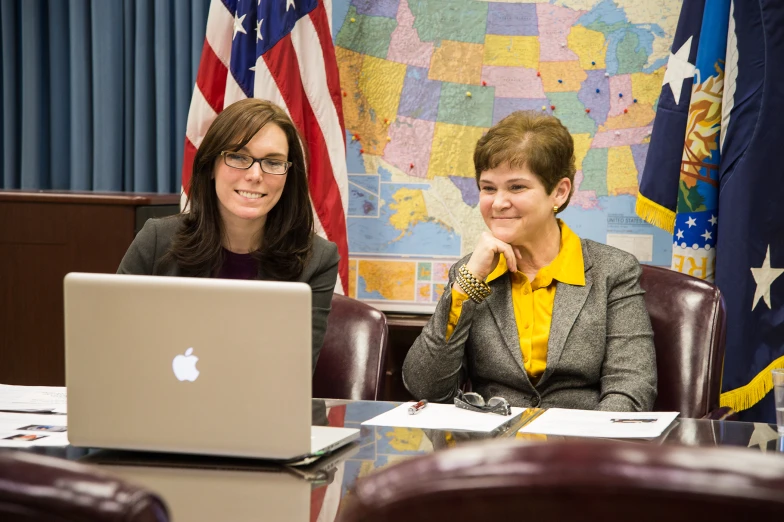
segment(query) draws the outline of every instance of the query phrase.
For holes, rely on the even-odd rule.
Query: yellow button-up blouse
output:
[[[566,224],[558,220],[561,231],[561,240],[559,253],[550,264],[540,269],[531,282],[522,272],[510,273],[513,307],[525,369],[531,379],[535,381],[541,376],[546,367],[548,343],[556,289],[556,281],[567,284],[581,286],[585,285],[584,263],[581,243],[579,237],[571,231]],[[463,302],[469,297],[452,288],[452,302],[446,335],[448,341],[459,319]],[[488,283],[507,274],[508,268],[502,254],[497,265],[485,281]]]

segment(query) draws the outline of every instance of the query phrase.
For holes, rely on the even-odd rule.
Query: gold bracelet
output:
[[[458,270],[456,281],[467,295],[475,302],[480,303],[491,294],[491,290],[485,282],[479,280],[469,271],[465,265],[462,265]]]
[[[477,303],[481,303],[485,299],[481,295],[476,292],[462,277],[458,274],[456,282],[468,296],[471,300]]]
[[[491,293],[491,289],[485,282],[480,280],[469,271],[466,265],[462,265],[459,269],[458,272],[476,291],[484,297],[488,297]]]

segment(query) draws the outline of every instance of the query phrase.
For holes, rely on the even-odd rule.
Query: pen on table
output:
[[[427,406],[428,402],[427,400],[420,400],[420,401],[413,405],[408,408],[408,411],[409,415],[413,415],[418,413]]]
[[[658,421],[654,418],[613,418],[610,422],[619,423],[650,423]]]

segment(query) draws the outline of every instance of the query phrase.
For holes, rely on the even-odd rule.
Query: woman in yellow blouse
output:
[[[494,126],[479,140],[474,155],[475,173],[480,192],[479,208],[487,227],[472,253],[451,267],[449,284],[429,322],[407,355],[402,376],[409,391],[419,399],[449,402],[468,379],[473,389],[486,399],[501,395],[513,405],[627,411],[650,411],[656,396],[656,365],[651,326],[639,284],[641,269],[635,257],[615,248],[578,237],[556,215],[565,209],[572,194],[575,171],[573,141],[567,129],[553,116],[530,112],[515,112]]]

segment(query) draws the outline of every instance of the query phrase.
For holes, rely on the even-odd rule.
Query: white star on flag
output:
[[[662,87],[669,84],[672,91],[675,103],[678,104],[683,86],[684,79],[693,78],[696,69],[695,65],[688,62],[692,40],[692,36],[688,39],[675,54],[670,53]]]
[[[717,222],[718,221],[716,216],[715,215],[711,215],[711,217],[708,221],[712,224],[711,225],[715,226]]]
[[[294,3],[294,0],[286,0],[286,11],[287,13],[290,7],[294,7],[296,10],[296,7]]]
[[[706,230],[704,234],[701,235],[706,241],[712,238],[712,235],[710,231]]]
[[[235,13],[234,21],[233,28],[234,26],[233,39],[234,39],[239,31],[244,34],[248,34],[242,25],[244,18],[248,15],[244,15],[241,17],[237,17],[237,14]]]
[[[749,440],[748,447],[759,446],[760,450],[765,454],[769,442],[777,440],[779,436],[776,430],[772,429],[767,423],[754,423],[754,430]]]
[[[764,262],[761,268],[750,268],[754,279],[757,284],[752,306],[752,311],[762,297],[770,310],[772,308],[771,303],[770,290],[771,284],[784,272],[784,268],[771,268],[770,263],[770,246],[769,244]]]
[[[263,40],[263,38],[261,32],[261,27],[264,19],[260,19],[257,23],[256,30],[256,35],[257,41],[262,40]]]
[[[682,230],[678,229],[676,235],[677,239],[682,239],[684,238],[684,234]]]
[[[692,226],[696,226],[696,219],[693,217],[689,217],[686,224],[691,228]]]

